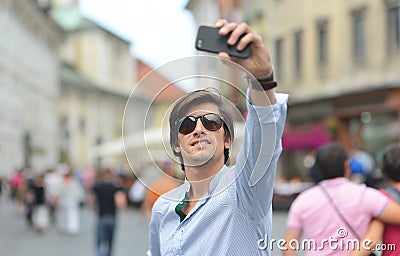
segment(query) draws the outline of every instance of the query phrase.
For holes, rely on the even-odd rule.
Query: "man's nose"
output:
[[[197,119],[196,124],[194,131],[195,134],[200,134],[204,133],[206,129],[203,125],[200,119],[201,118]]]

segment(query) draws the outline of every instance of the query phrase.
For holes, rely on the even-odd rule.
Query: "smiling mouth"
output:
[[[201,146],[211,144],[207,141],[199,141],[192,143],[191,146],[196,146],[200,145]]]

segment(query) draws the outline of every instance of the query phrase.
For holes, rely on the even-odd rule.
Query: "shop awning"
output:
[[[290,125],[286,125],[282,140],[283,148],[285,150],[297,150],[314,149],[319,147],[322,145],[332,141],[331,137],[328,132],[323,126],[319,124],[315,124],[306,129],[295,129]]]

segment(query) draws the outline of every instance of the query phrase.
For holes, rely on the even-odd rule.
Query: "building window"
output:
[[[275,66],[274,68],[277,79],[280,79],[283,75],[283,39],[277,39],[275,42],[274,47],[275,45]]]
[[[120,82],[124,82],[123,75],[123,70],[124,64],[123,66],[124,57],[122,49],[123,47],[119,45],[115,44],[113,47],[113,55],[114,62],[112,66],[113,72],[111,75],[113,78],[111,79],[117,80]]]
[[[319,67],[324,67],[327,65],[328,61],[328,22],[326,21],[321,21],[317,23],[317,27],[318,47],[318,63]]]
[[[387,39],[388,53],[390,57],[392,53],[394,53],[400,51],[400,4],[398,3],[394,6],[392,5],[387,7]]]
[[[302,31],[297,31],[294,35],[294,44],[295,60],[294,65],[295,63],[294,71],[295,69],[295,74],[296,78],[300,78],[301,77],[303,61],[302,54],[303,48],[302,35]]]
[[[365,46],[366,41],[365,28],[365,8],[352,12],[352,26],[353,40],[352,51],[353,57],[355,64],[361,65],[365,64],[366,44]]]

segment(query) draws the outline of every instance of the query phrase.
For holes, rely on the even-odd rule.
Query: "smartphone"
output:
[[[242,51],[237,51],[237,43],[234,45],[228,45],[227,41],[229,38],[230,34],[225,36],[221,36],[218,32],[219,28],[201,25],[198,29],[197,38],[196,36],[195,46],[197,50],[209,52],[214,53],[225,52],[234,57],[241,58],[248,58],[250,54],[250,44],[245,47]],[[238,41],[239,42],[240,38]]]

